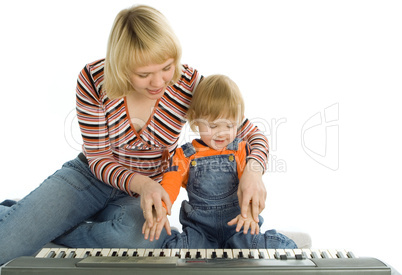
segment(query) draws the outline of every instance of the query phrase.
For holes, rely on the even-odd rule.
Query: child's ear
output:
[[[190,121],[190,129],[194,132],[198,132],[199,128],[198,123],[196,121],[192,121],[191,123]]]

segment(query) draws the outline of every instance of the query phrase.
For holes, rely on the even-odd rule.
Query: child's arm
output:
[[[144,238],[147,239],[149,238],[150,241],[157,240],[159,239],[162,229],[165,228],[167,232],[168,235],[171,235],[171,230],[169,221],[167,217],[167,210],[164,208],[162,208],[162,218],[160,222],[157,221],[157,217],[155,208],[153,208],[153,213],[152,211],[153,217],[153,222],[151,227],[150,228],[149,223],[146,219],[142,228],[142,234],[144,234]]]
[[[252,234],[250,235],[258,234],[259,232],[259,224],[253,219],[252,212],[252,205],[251,202],[248,208],[247,218],[245,218],[240,214],[236,217],[230,221],[228,223],[229,226],[236,225],[237,223],[236,230],[237,232],[241,232],[240,231],[243,226],[243,233],[247,235],[248,230],[251,229],[250,233]]]
[[[186,178],[188,165],[185,156],[184,156],[181,148],[177,148],[175,153],[171,160],[169,167],[165,172],[162,179],[161,184],[162,186],[169,195],[172,206],[180,191],[181,186],[183,182]],[[156,212],[153,208],[153,217],[150,218],[153,220],[146,219],[146,220],[143,226],[142,233],[144,234],[144,238],[152,241],[159,238],[161,232],[164,227],[169,235],[171,234],[170,228],[170,224],[167,218],[167,210],[166,206],[164,202],[162,202],[163,217],[161,221],[157,222],[156,217]]]

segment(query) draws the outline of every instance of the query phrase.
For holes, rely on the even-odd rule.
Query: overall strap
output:
[[[183,151],[183,153],[187,158],[195,154],[196,152],[196,151],[193,145],[191,145],[193,144],[189,142],[185,144],[181,146],[181,147]]]
[[[238,138],[236,138],[226,147],[228,151],[229,150],[233,150],[237,151],[238,149],[238,145],[242,140]]]

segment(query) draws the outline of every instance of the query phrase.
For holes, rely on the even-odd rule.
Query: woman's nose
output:
[[[152,86],[157,88],[161,88],[162,85],[163,87],[164,82],[163,77],[161,73],[158,73],[154,74],[151,80],[151,84]]]

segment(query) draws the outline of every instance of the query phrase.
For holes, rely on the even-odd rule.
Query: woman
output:
[[[171,207],[169,196],[159,184],[165,167],[178,142],[192,94],[202,77],[198,71],[180,63],[181,49],[178,41],[163,15],[156,10],[146,6],[137,6],[120,12],[117,16],[110,34],[106,58],[89,64],[80,73],[77,84],[77,114],[84,143],[83,152],[75,159],[64,164],[62,168],[46,180],[35,190],[23,199],[10,207],[8,202],[0,206],[0,247],[8,247],[0,251],[0,264],[18,256],[31,255],[50,241],[72,247],[159,247],[168,232],[163,231],[159,241],[151,242],[144,240],[141,229],[146,217],[152,217],[152,208],[158,213],[158,220],[162,218],[162,201],[166,204],[169,212]],[[256,220],[264,207],[266,193],[262,180],[262,174],[266,166],[268,147],[267,140],[246,118],[238,131],[238,138],[245,138],[251,145],[251,152],[248,163],[240,182],[238,196],[244,216],[251,199],[253,205],[253,216]]]

